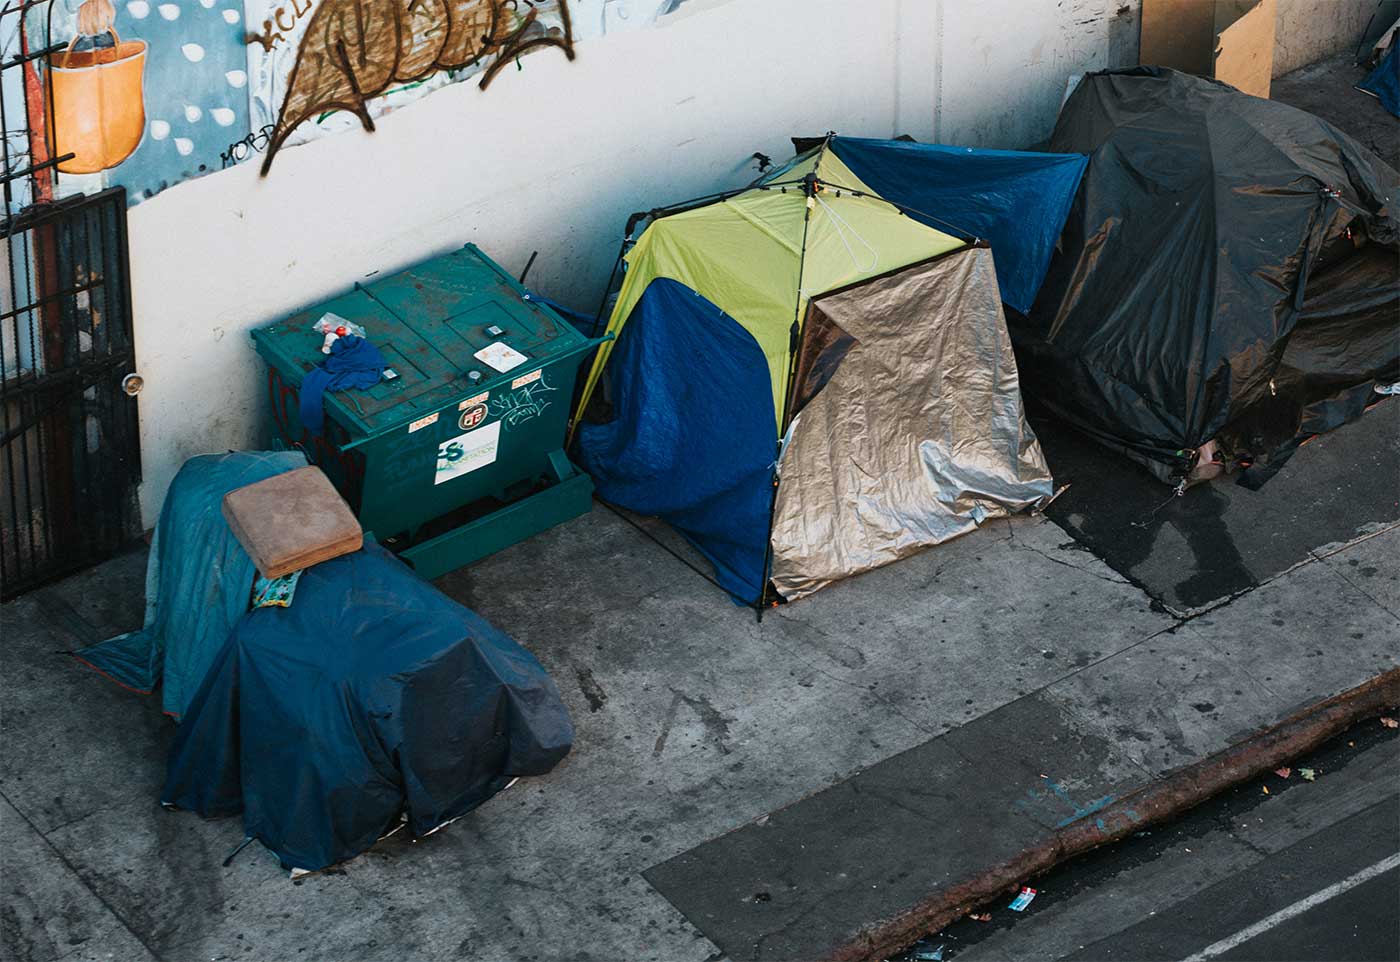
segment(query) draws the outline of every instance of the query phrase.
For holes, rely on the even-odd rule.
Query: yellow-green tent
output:
[[[874,193],[823,144],[748,189],[707,202],[658,211],[625,257],[625,275],[607,329],[616,339],[602,347],[587,378],[576,418],[579,455],[606,500],[668,520],[713,562],[718,582],[740,600],[761,605],[770,600],[769,579],[788,598],[974,527],[982,519],[1024,506],[1049,493],[1049,473],[1023,417],[989,249],[985,245],[926,226]],[[825,441],[802,436],[824,402],[854,390],[824,428]],[[770,538],[776,523],[788,534],[782,545]],[[945,435],[921,454],[930,430]],[[804,508],[788,496],[800,490],[809,503]],[[800,469],[791,453],[803,451]]]

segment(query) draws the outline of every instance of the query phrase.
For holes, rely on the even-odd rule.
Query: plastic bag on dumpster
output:
[[[210,817],[243,812],[246,836],[259,839],[289,867],[314,871],[354,857],[406,818],[410,831],[419,838],[483,803],[515,778],[548,772],[570,751],[574,729],[553,682],[535,657],[481,617],[446,596],[376,544],[304,570],[292,606],[257,608],[241,619],[191,704],[171,749],[162,802]]]

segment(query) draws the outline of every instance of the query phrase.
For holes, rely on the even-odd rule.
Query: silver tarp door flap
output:
[[[796,414],[782,459],[772,539],[772,581],[788,600],[811,593],[836,580],[892,562],[975,529],[981,522],[1023,510],[1050,496],[1054,486],[1043,453],[1024,416],[1015,361],[1002,310],[990,248],[970,247],[812,300],[805,323],[814,348],[805,344],[793,397]],[[803,383],[808,372],[825,383]]]

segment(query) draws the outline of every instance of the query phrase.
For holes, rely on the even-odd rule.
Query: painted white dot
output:
[[[132,18],[137,19],[143,19],[149,15],[150,11],[150,4],[144,0],[131,0],[126,6],[127,11]]]
[[[184,109],[185,116],[188,122],[195,123],[201,119],[202,115],[202,111],[200,107],[193,105],[186,105]]]
[[[222,11],[222,16],[226,23],[230,24],[230,25],[238,23],[240,19],[240,14],[237,10],[231,9],[226,9]]]
[[[163,120],[153,120],[150,125],[150,133],[152,138],[158,141],[163,140],[169,136],[171,128],[169,123]]]
[[[206,9],[212,9],[212,8],[217,0],[200,0],[201,5]]]
[[[193,142],[189,139],[185,138],[175,138],[174,143],[178,152],[182,156],[187,156],[192,153],[194,146]]]
[[[194,43],[187,43],[180,48],[186,59],[193,63],[197,63],[203,60],[205,56],[205,50],[201,45]]]
[[[232,109],[220,107],[222,108],[214,108],[210,110],[210,116],[219,126],[226,127],[231,126],[237,117],[235,113]]]
[[[180,9],[178,5],[172,3],[160,4],[157,9],[161,16],[168,21],[172,21],[176,19],[180,16]]]
[[[247,83],[247,75],[245,71],[239,70],[233,70],[225,73],[226,80],[233,88],[242,88]]]

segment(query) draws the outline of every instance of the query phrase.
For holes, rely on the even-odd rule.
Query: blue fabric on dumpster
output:
[[[324,426],[324,392],[352,389],[366,389],[377,385],[387,364],[379,349],[366,339],[347,333],[331,343],[330,353],[320,365],[307,372],[302,381],[300,392],[300,418],[303,426],[313,434],[320,434]]]
[[[149,554],[144,627],[76,651],[76,657],[126,687],[149,694],[163,677],[162,706],[165,713],[180,717],[232,629],[248,608],[256,568],[225,522],[221,507],[225,493],[308,464],[303,454],[292,452],[239,452],[194,457],[184,463],[169,488]]]
[[[1400,117],[1400,40],[1391,44],[1390,50],[1367,78],[1357,85],[1358,89],[1374,94],[1389,113]]]
[[[883,198],[908,209],[904,213],[932,228],[947,231],[949,225],[991,242],[1002,301],[1024,314],[1029,311],[1046,275],[1052,255],[1087,164],[1086,155],[982,149],[837,136],[832,138],[829,146],[857,177]]]
[[[260,840],[290,868],[317,870],[358,855],[405,819],[414,837],[420,837],[477,807],[517,777],[545,774],[572,748],[573,726],[551,678],[533,655],[487,621],[449,598],[375,543],[303,571],[292,606],[255,608],[237,624],[183,719],[170,752],[161,803],[212,817],[242,812],[246,836]]]
[[[596,337],[595,330],[606,326],[606,319],[601,321],[593,314],[586,314],[568,307],[536,291],[529,291],[530,298],[548,307],[570,324],[575,330],[587,337]]]
[[[763,352],[751,334],[706,298],[673,279],[657,278],[646,287],[614,349],[607,368],[613,417],[605,424],[582,422],[577,430],[581,466],[591,474],[601,499],[644,515],[661,517],[682,533],[714,565],[717,582],[742,603],[756,602],[764,585],[775,448],[771,427],[775,422],[771,376]]]

